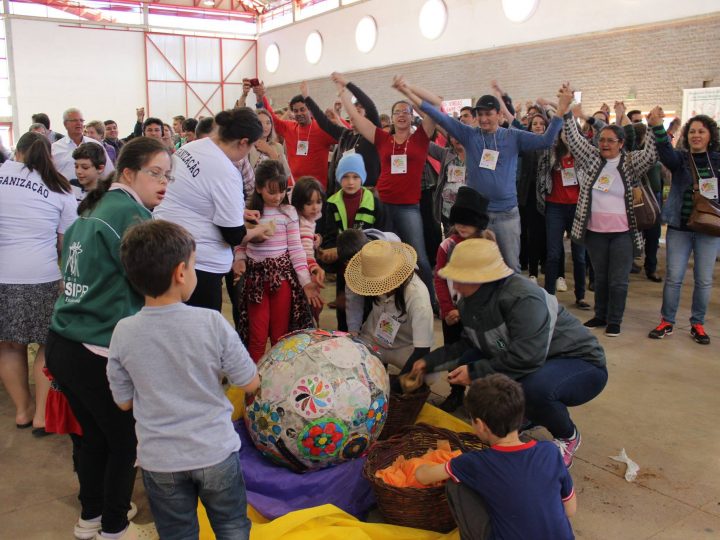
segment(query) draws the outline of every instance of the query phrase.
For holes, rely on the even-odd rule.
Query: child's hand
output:
[[[414,377],[425,373],[427,369],[427,364],[425,360],[419,359],[414,362],[411,373]]]
[[[449,311],[445,317],[445,321],[447,325],[452,326],[456,324],[460,321],[460,315],[458,310],[456,309],[452,309],[454,310]]]
[[[469,375],[469,369],[467,365],[465,365],[457,368],[448,374],[448,381],[452,384],[462,385],[469,386],[472,382]]]
[[[235,284],[239,281],[242,276],[246,271],[246,261],[243,259],[239,259],[233,262],[232,268],[234,275],[233,284]]]
[[[314,249],[319,249],[322,243],[322,235],[318,234],[315,234],[314,237],[313,245]]]
[[[320,255],[320,258],[323,263],[330,264],[336,262],[338,259],[337,248],[329,248],[331,249],[323,250]]]
[[[312,275],[314,280],[320,288],[324,288],[325,272],[321,267],[317,266],[311,271],[311,275]]]
[[[309,283],[303,287],[305,293],[308,300],[312,308],[322,309],[323,305],[323,301],[320,297],[319,287],[317,283]]]

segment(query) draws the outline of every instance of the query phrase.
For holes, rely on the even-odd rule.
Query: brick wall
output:
[[[715,15],[632,28],[444,57],[344,74],[376,100],[380,112],[389,112],[390,105],[402,96],[389,87],[394,74],[403,74],[409,82],[432,90],[448,99],[471,97],[475,99],[489,90],[490,81],[495,78],[514,101],[534,99],[539,96],[554,98],[561,81],[568,80],[576,90],[582,90],[583,109],[590,115],[604,100],[612,107],[614,99],[624,99],[628,109],[648,110],[657,104],[680,115],[682,106],[682,88],[703,87],[703,81],[711,81],[709,86],[720,86],[720,15]],[[335,98],[334,86],[328,78],[309,81],[310,93],[322,107],[330,106]],[[287,84],[270,88],[269,93],[277,107],[285,106],[291,97],[299,92],[299,84]],[[627,99],[633,89],[636,99]]]

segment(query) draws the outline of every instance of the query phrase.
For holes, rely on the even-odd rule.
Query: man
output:
[[[158,118],[153,117],[149,117],[143,122],[142,129],[142,134],[147,137],[162,141],[164,126],[162,121]]]
[[[460,114],[460,122],[466,125],[474,128],[478,128],[477,114],[474,108],[469,106],[461,107]]]
[[[294,96],[290,102],[290,108],[295,120],[284,120],[277,116],[273,110],[265,93],[264,84],[252,87],[257,99],[263,101],[257,105],[264,106],[270,113],[277,133],[284,138],[289,166],[294,177],[313,176],[320,182],[324,190],[327,190],[328,160],[331,147],[338,141],[322,130],[313,118],[305,103],[305,99],[300,95]]]
[[[516,175],[519,152],[550,148],[557,138],[562,126],[562,117],[570,102],[558,104],[558,111],[544,134],[540,135],[517,129],[500,128],[500,101],[493,95],[484,95],[478,100],[475,107],[479,129],[464,124],[444,114],[437,108],[418,97],[418,92],[426,92],[408,85],[411,99],[427,114],[463,145],[466,151],[467,177],[466,184],[481,193],[489,200],[488,213],[490,217],[489,229],[494,232],[506,264],[516,272],[520,272],[519,256],[520,250],[520,218],[517,201]]]
[[[187,119],[182,115],[178,115],[173,117],[173,125],[172,123],[173,130],[176,134],[180,134],[182,131],[182,123]]]
[[[643,121],[643,115],[641,111],[639,110],[632,110],[627,113],[627,117],[629,118],[630,122],[634,124],[637,123],[642,123]]]
[[[52,144],[52,158],[59,173],[69,180],[76,179],[75,166],[75,161],[72,156],[73,152],[80,144],[85,143],[101,144],[99,141],[83,135],[84,125],[84,121],[83,116],[80,110],[76,108],[69,108],[63,114],[63,123],[68,135]],[[107,178],[114,173],[115,168],[109,156],[105,150],[106,162],[103,178]]]
[[[48,115],[44,113],[37,113],[32,115],[32,122],[41,124],[45,127],[47,132],[46,135],[52,144],[64,136],[55,132],[50,129],[50,121]]]
[[[113,120],[104,120],[105,132],[105,137],[102,141],[116,149],[116,155],[118,155],[121,149],[125,142],[118,138],[118,128],[117,123]]]

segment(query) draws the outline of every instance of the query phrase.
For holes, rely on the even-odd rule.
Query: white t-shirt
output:
[[[76,179],[75,166],[75,161],[72,155],[77,146],[68,135],[52,144],[52,156],[56,168],[67,180]],[[107,152],[103,147],[105,154],[106,162],[102,177],[107,178],[116,170]],[[103,146],[100,142],[87,136],[83,136],[82,143],[93,143]]]
[[[72,193],[57,193],[49,190],[38,173],[29,171],[22,162],[7,161],[0,168],[0,283],[11,284],[38,284],[59,280],[61,276],[58,265],[57,242],[57,234],[63,234],[77,217],[77,203]]]
[[[411,281],[406,287],[404,293],[406,308],[406,313],[400,317],[400,311],[396,308],[394,295],[389,297],[383,295],[378,303],[373,305],[371,312],[362,327],[360,335],[366,343],[371,343],[379,348],[381,353],[381,360],[402,369],[415,348],[421,348],[432,347],[434,340],[434,322],[429,293],[427,288],[417,274],[413,274]],[[390,324],[400,324],[391,345],[386,341],[387,333],[378,332],[378,323],[382,320],[391,320]]]
[[[242,177],[239,171],[228,158],[210,138],[205,138],[183,145],[173,156],[173,173],[176,181],[169,185],[164,200],[154,211],[155,217],[179,224],[187,229],[193,236],[196,242],[196,268],[202,271],[214,273],[225,273],[230,270],[233,259],[231,248],[225,241],[218,227],[238,227],[244,224],[243,214],[245,209]]]
[[[618,168],[620,157],[608,159],[592,189],[592,197],[591,212],[587,228],[592,231],[602,233],[624,232],[629,230],[626,208],[625,195],[625,188]],[[595,189],[596,186],[605,186],[605,189]]]

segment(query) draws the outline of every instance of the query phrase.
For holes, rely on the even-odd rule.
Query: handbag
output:
[[[693,193],[692,210],[689,218],[687,222],[687,227],[696,232],[718,237],[720,236],[720,207],[717,202],[711,200],[702,195],[699,189],[699,175],[694,161],[691,155],[690,159],[693,178]]]
[[[641,179],[639,187],[633,187],[633,211],[635,215],[638,230],[644,230],[652,228],[657,224],[660,214],[660,208],[657,200],[648,183]]]

